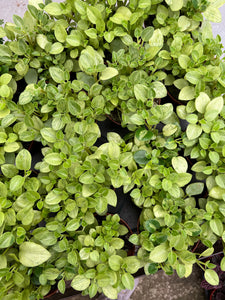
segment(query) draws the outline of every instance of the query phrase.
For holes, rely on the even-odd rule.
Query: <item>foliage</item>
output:
[[[147,274],[155,273],[160,267],[169,275],[175,270],[181,278],[191,275],[193,264],[197,263],[205,272],[205,279],[213,285],[218,284],[218,277],[211,264],[202,262],[198,257],[212,255],[216,241],[221,238],[225,241],[224,227],[225,173],[225,120],[224,96],[225,88],[225,67],[219,35],[214,39],[209,21],[218,22],[222,19],[218,9],[225,1],[187,0],[164,0],[96,1],[66,0],[61,3],[32,1],[23,17],[13,16],[13,22],[0,27],[0,38],[6,38],[0,46],[0,166],[1,170],[0,195],[0,299],[42,299],[55,285],[64,294],[66,281],[70,281],[73,288],[93,297],[97,292],[102,292],[109,298],[116,299],[119,291],[124,288],[133,288],[133,274],[142,266]],[[127,232],[120,224],[118,214],[112,217],[106,215],[109,205],[116,207],[118,200],[114,189],[121,188],[129,194],[136,206],[142,209],[140,220],[140,233],[131,235],[129,240],[138,247],[137,256],[128,256],[122,237]],[[106,140],[100,144],[101,132],[98,123],[113,115],[118,115],[122,127],[127,128],[128,134],[123,138],[115,132],[108,132]],[[202,253],[194,253],[190,250],[199,239],[208,248]],[[107,216],[101,223],[98,216]]]
[[[216,273],[219,278],[219,284],[215,286],[214,284],[214,286],[210,284],[204,279],[201,283],[201,287],[208,291],[209,291],[210,294],[212,299],[217,299],[215,300],[223,299],[224,295],[224,281],[225,277],[224,268],[224,260],[225,262],[223,255],[220,254],[219,256],[219,254],[211,257],[210,258],[210,263],[213,264],[214,264],[214,269]]]

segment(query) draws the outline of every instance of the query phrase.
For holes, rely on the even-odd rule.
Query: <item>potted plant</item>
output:
[[[225,90],[225,70],[219,37],[213,38],[209,21],[220,21],[219,8],[224,1],[190,1],[132,0],[127,2],[111,0],[105,1],[67,0],[61,3],[33,1],[22,18],[14,15],[14,23],[6,23],[0,30],[0,38],[8,37],[0,46],[0,166],[1,170],[0,195],[0,276],[0,294],[2,299],[41,299],[55,287],[63,294],[69,281],[74,289],[92,297],[98,292],[102,292],[109,298],[116,299],[120,289],[133,287],[133,274],[142,266],[146,274],[151,274],[161,268],[169,275],[175,270],[181,278],[191,275],[193,263],[197,263],[205,271],[205,278],[210,284],[217,285],[219,280],[212,264],[202,261],[198,257],[211,255],[214,250],[213,245],[220,238],[224,239],[225,156],[224,127],[225,110],[223,94]],[[138,246],[137,255],[129,256],[120,235],[125,232],[119,223],[119,216],[105,216],[110,207],[117,211],[120,200],[116,198],[119,189],[130,196],[137,212],[141,211],[139,231],[129,237],[129,241]],[[207,248],[203,253],[195,253],[190,250],[199,239]],[[97,215],[107,217],[103,222]],[[128,207],[125,199],[123,206]]]
[[[223,252],[219,253],[214,256],[211,256],[207,258],[210,262],[210,263],[215,265],[214,269],[217,274],[219,278],[219,282],[218,285],[211,285],[205,280],[204,279],[201,283],[201,287],[205,289],[206,296],[207,298],[205,299],[211,299],[209,300],[216,299],[223,299],[224,295],[224,275],[225,275],[224,271],[221,270],[221,266],[224,264],[223,253]]]

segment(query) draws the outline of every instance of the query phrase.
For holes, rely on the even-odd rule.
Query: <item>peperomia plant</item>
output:
[[[75,290],[84,290],[84,294],[88,294],[92,297],[96,296],[97,291],[102,292],[109,298],[118,298],[118,292],[125,288],[132,289],[134,286],[134,279],[131,274],[136,273],[140,266],[140,262],[136,256],[127,256],[127,252],[123,250],[124,246],[124,240],[119,237],[125,235],[129,230],[123,225],[119,223],[120,219],[119,215],[107,215],[106,220],[102,220],[102,224],[95,223],[87,227],[85,231],[77,232],[77,240],[74,244],[73,249],[67,256],[74,262],[75,257],[78,257],[79,265],[78,275],[73,278],[71,285]],[[75,266],[77,266],[77,262],[75,262]]]
[[[151,274],[162,268],[168,275],[175,271],[181,278],[191,275],[193,264],[197,264],[204,270],[206,280],[213,285],[218,284],[219,280],[212,264],[203,262],[199,257],[210,256],[214,251],[213,246],[218,239],[225,241],[224,219],[225,181],[225,110],[224,105],[225,79],[225,68],[219,35],[214,39],[209,21],[218,22],[222,19],[218,9],[225,1],[189,0],[115,0],[99,1],[66,0],[60,3],[33,0],[22,18],[18,16],[13,17],[13,22],[0,26],[0,96],[0,299],[34,300],[43,298],[52,289],[57,289],[63,294],[68,283],[76,290],[92,297],[98,292],[116,300],[119,292],[125,288],[133,289],[134,275],[142,266],[146,274]],[[121,200],[117,196],[118,189],[129,195],[137,210],[141,210],[139,230],[128,239],[138,247],[137,255],[130,255],[125,227],[121,225],[119,215],[106,215],[109,208],[118,209]],[[207,248],[203,253],[193,253],[193,247],[200,240]],[[111,122],[112,130],[106,130],[107,119]],[[112,129],[115,121],[118,130]]]

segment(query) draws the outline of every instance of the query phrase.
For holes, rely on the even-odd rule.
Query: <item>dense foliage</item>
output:
[[[225,80],[225,67],[219,35],[214,39],[209,21],[220,22],[221,16],[218,8],[223,4],[223,0],[210,1],[202,0],[117,0],[97,1],[67,0],[62,3],[55,3],[47,0],[45,4],[32,1],[23,17],[13,16],[14,23],[6,23],[0,30],[0,37],[5,40],[0,46],[0,225],[0,297],[4,300],[17,299],[21,300],[40,299],[48,293],[53,285],[63,294],[68,280],[73,288],[93,297],[98,292],[103,292],[108,298],[117,299],[118,292],[125,288],[132,289],[134,284],[133,274],[143,266],[146,274],[151,274],[161,268],[169,275],[175,270],[180,277],[189,277],[195,262],[205,270],[205,279],[215,286],[219,280],[212,264],[202,262],[198,257],[211,255],[214,251],[213,244],[222,237],[225,242],[225,108],[224,104]],[[129,194],[136,206],[142,209],[140,220],[140,232],[131,236],[129,241],[138,246],[137,256],[128,256],[123,237],[127,232],[118,215],[108,215],[103,221],[99,221],[98,216],[106,215],[108,206],[116,206],[118,200],[114,189],[121,188]],[[123,138],[115,132],[109,132],[107,136],[108,141],[97,147],[101,132],[97,122],[105,120],[107,116],[114,118],[130,132]],[[208,248],[202,253],[194,253],[190,250],[199,239]],[[34,151],[36,147],[41,154]]]

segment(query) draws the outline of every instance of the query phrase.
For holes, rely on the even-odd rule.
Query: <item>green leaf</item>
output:
[[[138,4],[138,8],[145,9],[152,7],[151,6],[152,1],[150,0],[139,0]]]
[[[126,271],[132,274],[136,273],[141,266],[139,259],[135,256],[128,256],[130,257],[125,257],[123,260],[126,267],[125,266]]]
[[[143,117],[139,114],[132,114],[130,118],[130,122],[133,124],[138,125],[144,125],[145,121]]]
[[[58,67],[53,67],[53,66],[49,68],[49,71],[52,78],[56,83],[62,83],[66,80],[65,77],[65,72],[61,69]]]
[[[129,238],[129,242],[130,242],[135,245],[138,245],[139,243],[139,238],[137,234],[132,234]]]
[[[63,25],[59,23],[56,23],[54,27],[54,33],[56,38],[59,42],[64,43],[66,41],[67,33]]]
[[[207,269],[204,274],[205,280],[210,284],[214,286],[217,286],[219,283],[219,279],[218,275],[214,270],[208,269]]]
[[[44,159],[49,165],[57,166],[61,164],[63,160],[62,159],[59,153],[50,153],[46,155]]]
[[[57,42],[53,43],[49,52],[51,54],[56,55],[61,53],[64,49],[63,45],[61,43]]]
[[[77,255],[75,251],[72,251],[68,253],[68,261],[71,265],[76,266],[77,266]]]
[[[177,11],[181,10],[181,7],[182,9],[184,3],[183,0],[166,0],[167,3],[170,7],[172,11]]]
[[[219,219],[211,219],[209,223],[210,225],[210,227],[215,234],[219,236],[222,236],[223,232],[223,224],[221,220]]]
[[[210,256],[212,253],[213,255],[214,249],[212,246],[211,248],[209,248],[204,251],[200,254],[200,257]]]
[[[225,271],[225,257],[223,257],[220,263],[221,270],[224,271]]]
[[[66,230],[69,231],[75,232],[80,226],[80,224],[79,220],[75,219],[73,219],[69,221],[66,226]]]
[[[182,100],[186,101],[194,99],[195,95],[195,91],[194,87],[188,86],[186,86],[182,88],[180,92],[178,98],[180,99],[178,100]]]
[[[123,274],[121,280],[122,278],[122,282],[125,288],[131,290],[134,288],[134,279],[132,275],[128,273],[124,273],[126,274]]]
[[[2,119],[1,124],[1,126],[4,128],[8,127],[13,124],[16,120],[16,117],[12,114],[10,114],[6,116]],[[15,140],[14,138],[12,142],[16,141]],[[8,140],[10,142],[11,142],[9,138]]]
[[[106,69],[102,71],[100,78],[100,80],[107,80],[112,78],[118,75],[119,73],[117,69],[111,67],[107,67]]]
[[[96,73],[97,67],[100,66],[104,66],[104,62],[102,56],[90,46],[87,46],[86,49],[81,51],[81,54],[79,60],[79,65],[81,69],[82,70],[89,74]],[[102,71],[105,67],[104,68],[100,70]]]
[[[211,2],[211,5],[214,7],[219,8],[225,4],[225,0],[215,0]]]
[[[106,297],[108,297],[110,299],[118,299],[118,293],[117,289],[112,287],[113,286],[105,286],[107,287],[103,287],[102,290]]]
[[[10,185],[9,187],[10,191],[14,192],[20,189],[23,185],[25,181],[25,178],[19,175],[17,175],[13,177],[10,181]]]
[[[6,98],[8,98],[10,95],[10,89],[7,85],[4,85],[0,86],[0,96]]]
[[[178,129],[176,125],[174,124],[166,124],[163,128],[163,135],[167,137],[173,135],[177,130]]]
[[[108,189],[107,195],[105,196],[107,200],[109,206],[110,205],[116,207],[117,203],[117,197],[115,191],[111,189]]]
[[[3,144],[7,141],[7,134],[4,132],[0,132],[0,143]]]
[[[57,268],[53,268],[52,267],[44,269],[42,274],[49,280],[54,280],[59,276],[60,272]]]
[[[137,163],[142,165],[143,163],[144,165],[148,163],[150,159],[149,160],[146,156],[147,152],[144,150],[138,150],[140,151],[136,151],[134,154],[134,159]]]
[[[6,143],[4,146],[4,151],[10,153],[17,151],[20,147],[20,144],[16,142],[11,142],[13,143]]]
[[[37,244],[32,242],[25,242],[19,246],[19,257],[20,263],[27,267],[35,267],[47,261],[51,256],[50,252],[40,245]]]
[[[122,6],[117,9],[115,14],[111,17],[110,18],[111,21],[116,24],[122,24],[123,21],[129,21],[131,17],[132,13],[129,8],[125,7],[126,6]]]
[[[189,65],[189,64],[191,61],[190,57],[186,55],[183,54],[179,56],[178,59],[179,65],[182,67],[180,68],[187,69]]]
[[[192,175],[188,173],[179,173],[179,175],[176,181],[176,184],[180,187],[182,187],[186,185],[191,181],[192,177]]]
[[[12,76],[13,75],[6,73],[4,75],[3,73],[0,77],[0,85],[5,85],[9,84],[10,80],[11,82]]]
[[[88,7],[87,8],[87,16],[90,22],[94,24],[98,24],[97,23],[102,21],[102,16],[100,12],[96,7],[90,6]]]
[[[152,26],[148,26],[150,27],[146,27],[145,30],[144,28],[141,34],[141,37],[143,41],[148,42],[152,36],[154,32],[154,28]]]
[[[6,178],[11,178],[16,175],[17,175],[18,171],[18,170],[15,165],[9,164],[5,164],[1,166],[1,170],[4,176],[8,177]]]
[[[2,182],[0,182],[0,194],[2,198],[3,196],[3,198],[7,196],[7,189],[6,185]]]
[[[148,99],[149,88],[142,84],[135,84],[134,87],[134,93],[137,100],[140,100],[144,102]]]
[[[2,38],[6,36],[6,33],[2,27],[0,27],[0,38]]]
[[[141,141],[145,141],[143,142],[150,141],[153,137],[154,135],[152,131],[148,130],[143,127],[140,128],[135,132],[135,136]]]
[[[169,188],[168,191],[172,197],[173,196],[175,198],[179,198],[181,195],[181,190],[177,184],[173,184],[172,187]]]
[[[110,243],[113,248],[116,249],[120,249],[124,247],[124,240],[120,238],[112,238],[112,239],[111,243]]]
[[[117,255],[111,255],[109,258],[108,262],[110,267],[113,271],[119,271],[123,262],[123,260],[121,256]]]
[[[0,215],[0,227],[1,227],[5,219],[5,215],[1,210]],[[1,190],[1,186],[0,188]],[[1,258],[1,254],[0,256]]]
[[[38,74],[36,70],[35,69],[31,69],[31,67],[26,74],[24,78],[26,82],[28,85],[31,84],[36,84],[38,79]]]
[[[198,195],[202,193],[204,188],[204,183],[200,182],[195,182],[197,183],[192,183],[187,186],[186,191],[187,195],[192,196],[194,195]]]
[[[206,166],[206,162],[204,161],[200,161],[196,163],[192,166],[191,170],[195,172],[203,172],[205,170]]]
[[[190,141],[191,140],[198,138],[201,135],[202,131],[202,129],[200,125],[194,124],[189,124],[186,131],[187,137]]]
[[[144,226],[148,232],[149,231],[151,233],[153,233],[160,228],[160,224],[157,220],[153,219],[150,219],[144,222]]]
[[[58,289],[61,294],[64,294],[66,289],[66,285],[64,279],[62,279],[58,282],[57,287]]]
[[[174,169],[177,173],[186,173],[186,172],[188,168],[188,164],[185,158],[181,156],[177,156],[179,157],[173,157],[172,160],[172,165]]]
[[[97,186],[92,184],[90,185],[86,185],[84,184],[82,188],[82,194],[84,197],[88,197],[92,195],[96,192],[98,188]]]
[[[164,42],[164,40],[163,35],[160,29],[156,29],[153,34],[151,38],[150,37],[149,42],[150,48],[148,50],[147,56],[150,61],[159,51],[163,46]]]
[[[42,136],[47,142],[51,143],[55,143],[57,140],[56,135],[56,131],[51,128],[44,127],[46,128],[42,128],[40,131],[40,132]]]
[[[120,148],[118,144],[117,144],[113,141],[112,141],[108,143],[108,154],[111,160],[112,159],[114,160],[119,159],[120,155]]]
[[[210,153],[209,151],[209,157],[210,161],[216,164],[217,164],[220,159],[220,158],[219,154],[215,151],[211,151]]]
[[[185,31],[191,24],[191,23],[190,19],[185,16],[180,16],[178,20],[178,25],[181,31]]]
[[[88,293],[89,291],[89,297],[92,298],[97,294],[98,288],[97,284],[96,283],[92,283],[89,288]]]
[[[10,50],[8,46],[4,45],[1,45],[0,43],[0,56],[10,57],[12,55],[12,51]]]
[[[60,203],[61,201],[66,199],[67,197],[67,193],[66,195],[65,191],[58,191],[53,189],[53,190],[48,193],[45,199],[46,204],[50,205],[54,205]]]
[[[195,102],[195,106],[198,112],[203,113],[201,114],[205,113],[206,108],[209,102],[210,102],[210,98],[209,97],[206,93],[202,92],[201,91],[199,95],[196,99]]]
[[[186,268],[185,270],[185,265],[183,264],[178,264],[180,263],[176,264],[176,269],[177,275],[181,278],[183,278],[185,276]]]
[[[215,98],[207,104],[205,111],[205,112],[204,116],[207,121],[213,121],[218,115],[222,110],[224,105],[223,97],[219,97]]]
[[[162,5],[158,5],[157,10],[156,18],[159,23],[163,25],[164,24],[166,19],[167,19],[169,13],[167,8],[166,7]]]
[[[151,87],[154,89],[155,93],[155,97],[158,98],[162,98],[167,96],[167,90],[163,83],[158,81],[155,81],[151,83]]]
[[[186,233],[191,236],[197,236],[199,235],[201,231],[201,227],[195,222],[191,221],[188,221],[184,223],[184,228]]]
[[[48,37],[43,34],[38,34],[36,38],[37,42],[37,43],[39,46],[40,47],[43,49],[45,49],[46,46],[49,42],[47,38]]]
[[[217,175],[215,178],[216,183],[220,188],[225,189],[225,174],[219,174],[221,175]]]
[[[211,5],[209,6],[208,6],[206,10],[203,13],[204,16],[207,20],[211,22],[219,23],[223,20],[222,19],[221,13],[219,9]]]
[[[107,204],[107,199],[103,197],[102,197],[98,199],[97,202],[96,206],[95,209],[96,207],[96,212],[101,215],[102,214],[106,212],[107,211],[107,207],[108,203]]]
[[[24,105],[30,103],[32,101],[33,97],[32,93],[30,92],[32,91],[26,90],[20,94],[19,99],[19,103],[20,105]]]
[[[29,66],[22,60],[20,60],[15,66],[15,68],[17,72],[20,76],[25,76],[29,69]]]
[[[87,278],[83,275],[78,275],[76,276],[75,276],[71,283],[72,288],[78,291],[82,291],[86,289],[90,284],[90,279]]]
[[[71,99],[69,99],[68,102],[68,109],[70,113],[74,116],[75,116],[79,115],[81,111],[81,107],[80,106],[75,100]]]
[[[158,272],[158,269],[157,264],[153,263],[149,263],[148,266],[148,273],[150,274],[154,274]]]
[[[90,173],[88,171],[84,173],[80,176],[79,181],[84,184],[92,184],[94,181],[94,176]]]
[[[110,43],[113,41],[115,36],[113,31],[109,31],[111,32],[104,32],[104,37],[107,42]]]
[[[29,151],[25,149],[23,149],[17,154],[16,159],[16,167],[20,170],[29,170],[31,167],[31,155]]]
[[[167,243],[163,243],[163,244],[156,246],[151,252],[149,257],[153,262],[160,263],[165,262],[167,260],[169,252],[169,248]]]
[[[81,36],[77,33],[76,32],[72,34],[68,36],[67,36],[66,40],[68,44],[74,47],[77,47],[81,45]]]
[[[40,242],[45,246],[51,246],[56,244],[57,242],[57,238],[54,232],[49,232],[48,230],[44,230],[43,228],[43,230],[38,232],[34,234],[34,238]],[[28,213],[29,215],[29,212]],[[29,217],[30,219],[30,216]]]
[[[185,78],[186,80],[195,85],[197,85],[197,84],[201,79],[202,76],[200,72],[198,71],[190,71],[186,73]]]
[[[96,29],[92,28],[88,28],[90,29],[85,30],[85,34],[92,39],[96,39],[97,37],[97,33]]]
[[[14,233],[8,232],[4,232],[6,233],[1,234],[0,239],[0,249],[7,248],[8,248],[13,245],[14,241],[15,243],[15,238],[13,234]]]
[[[216,199],[220,200],[220,199],[222,200],[225,194],[225,189],[218,186],[216,186],[212,188],[209,192],[209,196]]]
[[[47,13],[51,15],[56,16],[62,15],[63,11],[61,7],[60,3],[53,2],[51,3],[50,3],[44,7],[44,9]]]
[[[90,255],[90,259],[95,262],[99,262],[99,252],[96,250],[95,250],[91,252]]]

